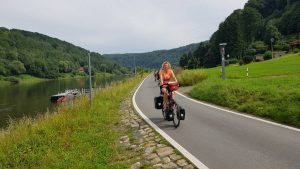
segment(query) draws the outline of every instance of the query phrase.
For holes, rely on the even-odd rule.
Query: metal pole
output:
[[[272,60],[274,58],[273,53],[273,45],[271,40],[271,48],[272,56]]]
[[[219,44],[220,48],[220,52],[222,57],[222,62],[221,60],[222,66],[222,78],[224,81],[225,77],[225,45],[226,47],[227,43],[221,43]]]
[[[106,67],[104,67],[104,89],[106,86]]]
[[[90,60],[90,52],[88,53],[89,65],[89,86],[90,92],[89,96],[90,104],[90,108],[92,105],[92,88],[91,83],[92,85],[91,76],[91,67],[90,63],[91,65]]]
[[[224,54],[222,51],[222,79],[225,79],[225,61]],[[224,50],[224,47],[223,48]]]
[[[271,43],[271,48],[272,56],[272,60],[274,58],[273,53],[273,43],[275,39],[273,38],[270,39]]]

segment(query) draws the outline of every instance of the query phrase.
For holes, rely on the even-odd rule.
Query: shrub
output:
[[[245,62],[241,59],[240,61],[239,59],[239,65],[243,65],[244,63]]]
[[[293,53],[299,53],[300,51],[300,49],[299,48],[295,48],[294,50],[293,48]]]
[[[264,53],[267,49],[267,45],[262,41],[257,41],[251,44],[251,46],[255,49],[257,53]]]
[[[266,51],[263,57],[265,61],[266,60],[272,59],[272,52],[270,51]]]
[[[246,56],[244,57],[243,58],[243,62],[244,64],[248,64],[252,62],[253,61],[253,57],[251,56]]]
[[[238,62],[239,61],[235,58],[231,59],[226,60],[228,61],[228,64],[237,64]]]
[[[10,76],[12,77],[8,77],[4,80],[11,82],[12,83],[19,83],[19,79],[15,77]]]
[[[206,79],[208,75],[207,74],[204,70],[199,70],[199,69],[197,70],[185,70],[181,72],[182,73],[177,76],[179,82],[181,86],[190,86],[200,82]]]
[[[183,70],[183,69],[179,67],[175,67],[173,70],[174,74],[176,74],[176,75],[181,73]]]

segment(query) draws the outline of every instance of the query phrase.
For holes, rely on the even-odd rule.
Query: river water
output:
[[[77,78],[79,79],[74,79],[52,80],[34,83],[28,83],[12,85],[0,85],[0,128],[4,128],[8,125],[9,119],[18,119],[25,116],[29,117],[33,117],[40,113],[43,113],[49,111],[53,111],[57,107],[57,103],[51,103],[50,96],[58,93],[59,92],[63,92],[67,89],[76,89],[89,88],[89,83],[88,78]],[[125,77],[112,77],[108,78],[92,77],[92,83],[93,87],[103,87],[111,82],[120,80]]]

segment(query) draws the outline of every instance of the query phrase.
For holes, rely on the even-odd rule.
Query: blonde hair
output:
[[[166,64],[168,64],[168,69],[171,69],[171,65],[168,61],[164,61],[162,65],[162,70],[163,68],[163,66]]]

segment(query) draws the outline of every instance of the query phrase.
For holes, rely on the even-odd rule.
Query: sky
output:
[[[103,54],[120,53],[138,53],[164,49],[169,49],[203,41],[208,40],[213,33],[217,30],[220,23],[236,9],[242,9],[247,0],[0,0],[0,27],[13,28],[36,32],[60,39],[94,52]]]

